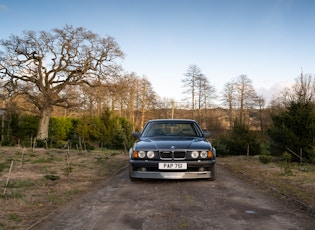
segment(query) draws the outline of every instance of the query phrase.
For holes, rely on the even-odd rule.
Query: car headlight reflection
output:
[[[152,151],[148,151],[147,153],[147,157],[150,159],[154,158],[154,152]]]
[[[191,153],[191,157],[195,159],[198,158],[199,154],[198,151],[192,151]]]
[[[141,158],[145,158],[145,154],[146,156],[145,151],[139,151],[138,153],[138,157]]]

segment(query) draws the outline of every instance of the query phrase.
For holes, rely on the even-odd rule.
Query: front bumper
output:
[[[132,178],[155,179],[215,179],[215,160],[199,161],[185,161],[187,164],[187,170],[167,170],[169,171],[163,170],[158,170],[158,163],[162,161],[146,161],[130,160],[129,171],[129,176]],[[166,163],[169,161],[165,162],[162,163]]]

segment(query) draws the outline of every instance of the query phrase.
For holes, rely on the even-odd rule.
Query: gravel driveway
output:
[[[243,181],[233,175],[221,165],[218,165],[217,177],[216,181],[198,180],[146,180],[133,182],[129,181],[127,169],[123,170],[104,183],[103,185],[67,206],[60,209],[45,219],[30,228],[31,230],[39,229],[43,230],[62,229],[84,230],[88,229],[115,230],[140,229],[144,230],[209,229],[231,229],[235,230],[242,229],[268,230],[279,229],[315,229],[315,220],[300,211],[293,206],[275,198]]]

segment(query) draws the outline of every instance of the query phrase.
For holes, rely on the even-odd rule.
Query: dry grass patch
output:
[[[55,210],[68,202],[93,189],[100,183],[125,166],[128,161],[128,153],[109,151],[101,151],[85,152],[36,149],[33,153],[31,149],[11,148],[6,148],[0,147],[0,229],[26,229]],[[285,170],[281,162],[272,162],[268,164],[264,164],[259,161],[259,157],[255,157],[238,156],[236,157],[230,157],[218,158],[218,164],[229,169],[236,174],[246,179],[255,184],[260,188],[267,191],[275,191],[283,200],[294,201],[306,209],[314,212],[315,202],[315,165],[311,165],[291,164],[289,172]],[[11,173],[9,173],[12,160],[13,164]]]
[[[270,190],[276,192],[281,198],[290,202],[294,202],[301,206],[301,208],[305,209],[312,214],[315,214],[315,165],[307,164],[291,163],[288,170],[288,165],[284,165],[282,161],[277,161],[273,160],[270,164],[264,164],[259,161],[259,157],[255,156],[231,156],[231,157],[218,158],[218,163],[225,167],[230,169],[231,171],[255,184],[261,188],[270,191]]]
[[[56,149],[54,150],[36,149],[34,152],[30,149],[0,147],[0,182],[1,186],[0,195],[0,229],[24,229],[46,216],[58,207],[59,207],[92,189],[100,182],[103,181],[126,165],[128,161],[128,154],[120,151],[100,151],[84,152],[61,150]],[[13,161],[13,166],[10,170]]]

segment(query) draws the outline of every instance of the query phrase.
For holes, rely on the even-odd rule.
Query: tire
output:
[[[215,181],[216,177],[216,173],[217,169],[216,171],[216,165],[213,165],[212,170],[212,175],[213,175],[210,179],[209,177],[209,181]]]
[[[132,169],[130,165],[129,166],[129,180],[132,182],[138,181],[140,179],[132,177],[131,175],[132,173],[131,174],[132,170]]]

